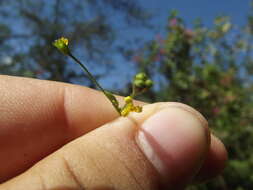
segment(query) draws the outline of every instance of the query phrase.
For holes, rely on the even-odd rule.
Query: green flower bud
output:
[[[145,81],[145,85],[147,88],[151,88],[153,85],[153,81],[149,79]]]
[[[145,82],[143,80],[137,79],[139,80],[134,80],[134,86],[138,87],[139,88],[144,88],[145,86]]]
[[[145,73],[141,72],[142,73],[138,73],[135,77],[135,79],[140,80],[146,80],[147,79],[147,75]]]

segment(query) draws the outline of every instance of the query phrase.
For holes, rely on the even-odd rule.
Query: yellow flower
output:
[[[53,42],[53,45],[64,54],[67,55],[71,54],[70,53],[70,51],[68,45],[69,42],[67,38],[62,37],[58,39]]]
[[[142,107],[140,106],[134,106],[134,110],[133,111],[138,113],[142,112]]]
[[[142,111],[142,107],[138,106],[134,106],[132,97],[130,96],[128,96],[124,98],[125,104],[126,105],[122,108],[121,112],[121,116],[125,116],[123,117],[127,116],[130,112],[135,112],[140,113]]]
[[[133,101],[133,100],[131,96],[128,96],[124,98],[124,100],[126,104],[134,102]]]

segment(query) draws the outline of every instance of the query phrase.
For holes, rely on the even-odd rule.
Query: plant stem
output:
[[[132,98],[134,98],[136,96],[136,92],[134,84],[132,84],[132,92],[130,96]]]
[[[83,70],[87,73],[89,79],[96,85],[98,89],[102,91],[106,97],[107,97],[114,107],[119,114],[120,114],[120,109],[111,99],[108,94],[101,86],[89,71],[84,64],[81,63],[73,54],[69,53],[69,55],[74,61],[80,65]]]

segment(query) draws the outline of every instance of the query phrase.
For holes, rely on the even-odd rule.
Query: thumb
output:
[[[25,189],[70,190],[81,189],[104,190],[134,190],[143,189],[147,190],[168,189],[180,189],[190,182],[197,173],[201,166],[209,147],[209,133],[206,126],[206,122],[201,115],[191,108],[181,104],[173,103],[158,103],[145,106],[142,113],[134,113],[125,119],[121,117],[110,123],[106,124],[79,138],[66,145],[46,158],[39,162],[27,171],[19,176],[1,185],[0,189]]]

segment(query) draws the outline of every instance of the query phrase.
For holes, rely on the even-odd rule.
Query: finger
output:
[[[197,183],[206,181],[211,179],[215,177],[223,171],[225,167],[227,159],[228,159],[227,153],[226,149],[224,145],[218,138],[213,135],[211,135],[211,143],[210,148],[205,161],[204,161],[203,165],[194,180]]]
[[[120,118],[97,129],[73,141],[40,162],[23,174],[3,184],[1,188],[6,190],[11,189],[82,189],[99,189],[136,190],[140,189],[151,190],[155,190],[164,188],[169,189],[181,189],[190,181],[191,181],[200,168],[205,158],[209,148],[210,138],[206,121],[198,114],[194,111],[167,103],[159,103],[145,106],[143,112],[139,114],[132,114],[127,118]]]
[[[101,93],[88,88],[61,83],[22,78],[16,77],[0,76],[0,107],[1,111],[0,118],[0,183],[20,173],[28,168],[33,164],[71,140],[97,127],[102,124],[111,120],[118,115],[112,108],[110,104]],[[211,146],[211,152],[225,152],[219,147]],[[221,165],[225,162],[219,162],[212,162],[212,168],[220,168],[213,165]],[[210,170],[206,167],[208,174]],[[185,109],[187,108],[181,105]]]
[[[0,183],[22,172],[36,162],[54,151],[71,140],[88,132],[107,122],[112,120],[118,116],[108,100],[99,92],[88,88],[68,84],[16,77],[0,76],[0,154]]]

